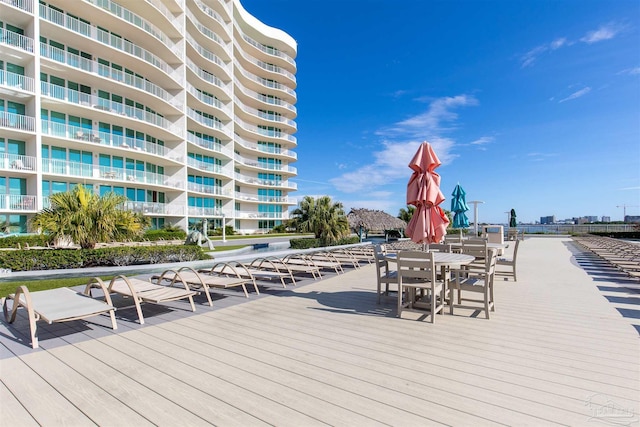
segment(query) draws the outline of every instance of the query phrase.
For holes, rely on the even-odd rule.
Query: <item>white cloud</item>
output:
[[[478,105],[478,101],[472,96],[466,95],[433,99],[425,112],[409,118],[393,125],[379,130],[375,133],[384,138],[381,150],[373,153],[374,162],[330,180],[333,185],[340,191],[347,193],[360,192],[364,190],[372,190],[377,186],[381,186],[399,179],[407,179],[409,172],[408,164],[415,153],[420,143],[426,140],[431,143],[442,164],[450,163],[456,156],[451,153],[452,148],[455,144],[452,139],[440,135],[455,128],[458,115],[451,110],[460,107]]]
[[[488,137],[484,136],[486,137],[482,137],[470,143],[472,145],[477,145],[479,146],[488,144],[493,142],[494,140],[494,138],[492,137]]]
[[[579,90],[573,93],[567,97],[560,100],[558,103],[563,103],[563,102],[579,98],[587,94],[591,91],[591,87],[586,87],[584,88]]]
[[[588,32],[585,36],[579,40],[585,43],[591,44],[606,40],[612,39],[619,33],[621,29],[618,25],[612,24],[608,24],[602,26],[596,30]]]
[[[635,68],[631,68],[623,70],[617,73],[617,74],[636,75],[640,74],[640,67],[633,67]]]
[[[555,50],[567,44],[567,39],[563,37],[561,38],[559,38],[551,42],[550,47],[551,50]]]
[[[548,50],[547,45],[542,45],[532,49],[526,53],[521,57],[521,68],[525,68],[534,64],[533,63],[537,61],[538,57]]]

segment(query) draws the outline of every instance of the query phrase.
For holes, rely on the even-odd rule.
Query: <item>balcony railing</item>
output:
[[[260,179],[254,177],[250,177],[237,173],[235,174],[235,179],[243,182],[248,184],[252,184],[261,186],[270,187],[285,188],[293,190],[297,189],[297,184],[289,181]]]
[[[35,131],[35,118],[30,116],[0,111],[0,127],[5,128],[17,129],[17,130],[33,132]]]
[[[235,211],[236,218],[245,219],[284,219],[288,217],[285,213],[279,212],[263,212],[241,211]]]
[[[0,3],[3,3],[8,4],[15,7],[31,13],[33,12],[33,5],[35,0],[0,0]]]
[[[253,98],[259,101],[270,105],[279,106],[287,109],[293,112],[293,113],[297,113],[297,109],[294,105],[287,102],[279,98],[275,97],[270,97],[259,93],[240,85],[236,86],[246,97]]]
[[[167,186],[167,177],[161,174],[129,169],[101,166],[98,168],[99,178],[111,180],[124,181],[143,184]]]
[[[58,174],[68,176],[91,178],[94,176],[94,165],[55,159],[42,159],[42,171],[46,174]]]
[[[182,22],[180,19],[176,19],[166,6],[159,0],[144,0],[153,6],[169,21],[173,24],[175,28],[179,30],[180,33],[182,33]],[[180,4],[181,8],[185,8],[184,7],[182,0],[178,0],[178,4]]]
[[[191,70],[200,78],[208,83],[218,87],[226,93],[230,93],[230,85],[225,83],[220,79],[213,74],[199,67],[188,58],[186,62],[187,67]]]
[[[199,217],[204,216],[209,217],[214,216],[223,217],[223,210],[220,208],[202,207],[188,206],[188,216],[194,216]]]
[[[191,20],[201,34],[218,45],[226,52],[228,56],[231,56],[229,48],[222,38],[221,38],[214,32],[199,22],[199,21],[191,11],[190,9],[187,9],[186,14],[189,20]]]
[[[142,140],[104,132],[58,123],[42,120],[42,134],[69,139],[91,142],[98,144],[141,151],[178,161],[182,160],[180,154],[158,144]]]
[[[296,91],[276,81],[269,80],[258,76],[245,70],[238,64],[236,64],[241,73],[245,78],[249,80],[257,83],[266,88],[275,89],[282,91],[286,93],[295,98],[296,98]]]
[[[206,49],[199,45],[191,35],[187,34],[186,38],[189,44],[203,57],[209,61],[216,64],[226,72],[228,76],[231,76],[231,70],[229,65],[227,64],[220,58],[212,52]]]
[[[99,63],[93,60],[76,55],[44,43],[40,43],[40,50],[41,56],[67,65],[74,68],[98,75],[116,81],[125,85],[139,89],[162,99],[168,103],[180,109],[182,108],[182,103],[159,86],[145,79],[138,77]]]
[[[225,22],[223,18],[215,11],[201,1],[197,0],[195,2],[199,9],[213,19],[220,23],[221,26],[226,30],[228,34],[230,34],[229,27]]]
[[[37,211],[36,196],[32,195],[20,195],[7,194],[0,196],[0,210],[21,211]]]
[[[220,196],[231,197],[230,191],[218,186],[208,185],[199,184],[194,182],[189,182],[186,188],[190,191],[198,192],[207,194]]]
[[[281,115],[274,114],[265,112],[245,105],[237,96],[234,96],[234,99],[237,105],[244,111],[249,114],[251,114],[265,120],[272,122],[277,125],[281,124],[289,126],[297,130],[297,125],[295,121],[287,118]]]
[[[244,165],[264,169],[274,171],[280,171],[292,173],[297,173],[297,169],[288,165],[276,164],[255,160],[257,159],[249,159],[235,153],[234,159],[238,162]]]
[[[41,81],[41,87],[42,95],[72,103],[93,108],[102,111],[110,112],[116,114],[143,121],[163,128],[175,133],[178,129],[173,124],[163,117],[158,114],[142,109],[127,105],[125,103],[112,101],[108,99],[101,98],[95,95],[85,93]]]
[[[200,161],[190,157],[188,157],[187,161],[187,165],[203,171],[209,172],[222,175],[231,176],[230,167],[223,167],[223,166],[211,163]]]
[[[228,125],[223,124],[222,122],[202,115],[195,110],[188,108],[187,111],[187,115],[194,120],[199,123],[209,128],[217,130],[221,132],[231,140],[231,133]]]
[[[235,123],[242,128],[253,133],[264,136],[270,138],[275,138],[284,139],[289,141],[293,143],[297,143],[297,138],[287,133],[280,130],[274,129],[273,130],[261,128],[252,124],[246,122],[236,116],[235,119]]]
[[[122,205],[124,209],[138,213],[149,214],[174,215],[184,215],[184,209],[182,206],[170,204],[153,202],[149,202],[127,201]]]
[[[172,51],[175,47],[175,43],[162,31],[160,29],[143,18],[118,4],[109,0],[83,0],[89,3],[93,4],[112,13],[114,15],[139,28],[151,35],[160,41]]]
[[[11,88],[24,90],[33,93],[35,89],[34,79],[30,77],[6,71],[0,70],[0,85]]]
[[[80,34],[115,49],[129,54],[159,69],[179,83],[183,83],[179,73],[170,66],[163,60],[149,51],[122,38],[114,35],[104,30],[81,21],[77,18],[67,15],[40,3],[40,17],[50,22],[68,29],[73,32]]]
[[[230,158],[232,157],[232,151],[221,144],[217,142],[212,141],[203,139],[192,134],[188,132],[187,136],[187,140],[192,143],[199,146],[204,148],[210,150],[220,153]]]
[[[292,57],[276,48],[264,45],[256,41],[250,37],[243,33],[242,36],[245,41],[263,52],[270,55],[280,58],[284,59],[291,64],[295,66],[295,61]]]
[[[255,58],[247,52],[243,51],[238,45],[235,51],[238,53],[247,61],[266,71],[281,75],[289,79],[294,82],[296,82],[296,78],[294,74],[283,68],[276,65],[270,64]]]
[[[286,204],[295,203],[294,199],[287,196],[269,196],[237,192],[235,194],[236,199],[240,201],[244,201],[264,203],[282,203]]]
[[[0,169],[7,170],[34,171],[36,170],[36,157],[21,155],[4,153],[0,153]]]
[[[25,51],[33,53],[34,45],[34,41],[33,39],[11,31],[7,30],[3,28],[0,28],[0,44],[8,45]]]
[[[189,93],[190,93],[202,102],[223,112],[230,117],[231,115],[231,108],[227,105],[223,104],[220,100],[215,97],[206,94],[198,90],[193,86],[191,84],[187,84]]]
[[[260,145],[253,142],[246,141],[246,140],[236,135],[235,138],[235,142],[244,147],[251,150],[255,150],[264,153],[270,154],[287,156],[292,158],[297,159],[297,155],[294,151],[277,147],[272,147],[264,145]]]

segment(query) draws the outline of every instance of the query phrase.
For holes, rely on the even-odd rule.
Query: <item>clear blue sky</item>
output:
[[[442,206],[449,210],[452,191],[458,182],[467,191],[467,200],[485,201],[479,208],[479,222],[506,223],[508,210],[515,208],[520,222],[534,222],[542,216],[555,215],[557,219],[594,215],[622,220],[624,204],[628,215],[640,215],[640,0],[473,1],[385,0],[242,0],[243,7],[263,23],[287,31],[298,43],[297,71],[298,143],[298,190],[295,197],[328,195],[343,203],[347,212],[352,208],[380,209],[395,216],[405,204],[405,189],[411,173],[407,165],[422,140],[430,141],[443,164],[437,171],[441,176],[441,187],[447,199]]]

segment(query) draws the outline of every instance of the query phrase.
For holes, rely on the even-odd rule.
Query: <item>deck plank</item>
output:
[[[212,309],[199,305],[195,314],[185,310],[184,305],[144,306],[147,325],[136,325],[130,312],[122,309],[117,332],[105,327],[105,319],[97,318],[95,323],[71,322],[64,326],[41,325],[41,349],[33,351],[12,327],[0,322],[0,361],[2,369],[1,399],[14,425],[112,424],[203,425],[405,425],[583,425],[602,416],[603,401],[638,419],[640,408],[639,320],[620,311],[636,309],[640,285],[601,272],[569,238],[527,238],[519,247],[518,281],[496,281],[496,311],[488,321],[472,309],[456,309],[455,316],[437,316],[435,325],[424,321],[414,312],[395,318],[395,296],[384,297],[381,305],[376,304],[374,265],[336,275],[326,274],[322,281],[310,280],[295,287],[268,289],[247,299],[231,295],[219,296]],[[99,412],[98,401],[106,414],[118,412],[113,420]]]

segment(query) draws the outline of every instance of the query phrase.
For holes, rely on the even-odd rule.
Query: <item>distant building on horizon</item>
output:
[[[611,222],[611,217],[609,216],[602,216],[601,222],[605,223],[606,222]]]
[[[556,222],[555,217],[554,215],[550,216],[540,217],[540,224],[544,225],[545,224],[553,224]]]
[[[627,216],[624,217],[624,222],[627,223],[640,223],[640,216],[625,215]]]

